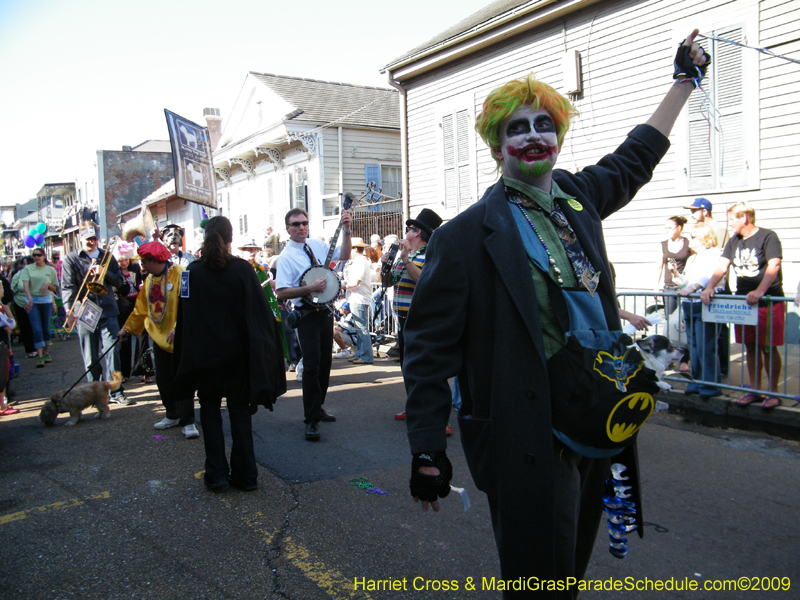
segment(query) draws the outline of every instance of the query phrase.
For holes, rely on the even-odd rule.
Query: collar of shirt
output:
[[[302,243],[300,242],[296,242],[290,239],[288,240],[287,241],[287,246],[296,248],[303,251],[305,243],[308,241]]]
[[[549,194],[540,189],[515,179],[509,177],[503,176],[503,181],[506,186],[524,195],[528,198],[535,202],[538,206],[549,214],[554,208],[556,198],[569,199],[573,199],[573,197],[563,192],[554,180],[551,183],[551,190]]]

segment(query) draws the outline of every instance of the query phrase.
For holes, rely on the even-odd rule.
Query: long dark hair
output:
[[[230,259],[230,254],[226,244],[232,243],[232,226],[229,220],[223,216],[215,216],[208,221],[205,227],[205,234],[200,261],[203,265],[213,270],[221,270],[226,266]]]

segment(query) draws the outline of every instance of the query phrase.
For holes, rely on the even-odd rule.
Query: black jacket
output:
[[[248,403],[253,413],[259,404],[270,409],[279,396],[286,392],[284,357],[276,321],[253,268],[248,262],[233,256],[226,267],[219,271],[208,269],[200,260],[191,263],[184,273],[189,273],[189,298],[179,298],[173,359],[175,378],[176,394],[188,394],[175,397],[191,397],[198,388],[197,383],[203,377],[231,372],[234,365],[246,364],[248,376],[248,397],[240,399],[228,398],[229,402],[241,401]]]
[[[93,261],[82,249],[68,253],[64,258],[62,268],[62,297],[65,310],[69,311],[75,301],[85,298],[88,290],[81,286]],[[103,318],[117,316],[119,312],[114,293],[114,288],[120,290],[123,295],[127,293],[127,282],[121,273],[119,266],[115,258],[111,255],[106,275],[103,281],[108,293],[99,295],[92,293],[88,293],[88,298],[100,306]],[[107,251],[100,249],[96,264],[103,264]],[[80,292],[80,298],[77,297]]]
[[[406,325],[404,374],[408,395],[406,413],[411,453],[440,451],[446,447],[445,427],[450,413],[451,395],[446,379],[458,375],[462,396],[462,407],[459,416],[462,443],[475,485],[497,503],[502,535],[498,540],[501,557],[514,555],[518,564],[530,565],[521,575],[555,579],[554,449],[551,416],[551,389],[557,390],[558,382],[549,382],[537,302],[527,257],[501,181],[488,189],[480,201],[434,232],[428,247],[425,266],[416,287]],[[582,207],[578,211],[565,200],[559,203],[593,265],[601,274],[599,292],[609,330],[621,329],[602,231],[602,220],[626,205],[647,181],[669,146],[668,139],[649,125],[636,127],[617,151],[575,175],[558,169],[552,176],[563,192],[576,198]]]

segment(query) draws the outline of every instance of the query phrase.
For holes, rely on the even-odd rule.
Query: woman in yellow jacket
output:
[[[173,398],[172,387],[174,378],[173,347],[182,267],[170,264],[170,251],[159,242],[149,242],[139,247],[138,252],[142,265],[149,274],[139,293],[133,311],[118,334],[120,340],[127,339],[131,334],[139,336],[145,328],[153,341],[153,355],[156,373],[156,382],[167,415],[153,427],[160,430],[180,425],[184,436],[188,439],[200,437],[195,423],[193,398]]]

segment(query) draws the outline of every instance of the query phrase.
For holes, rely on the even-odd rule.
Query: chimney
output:
[[[221,137],[222,129],[222,119],[220,115],[220,110],[215,108],[204,108],[203,112],[207,125],[209,133],[209,139],[212,151],[215,150]]]
[[[123,145],[122,147],[122,151],[126,152],[130,152],[132,151],[132,147],[131,146]]]

